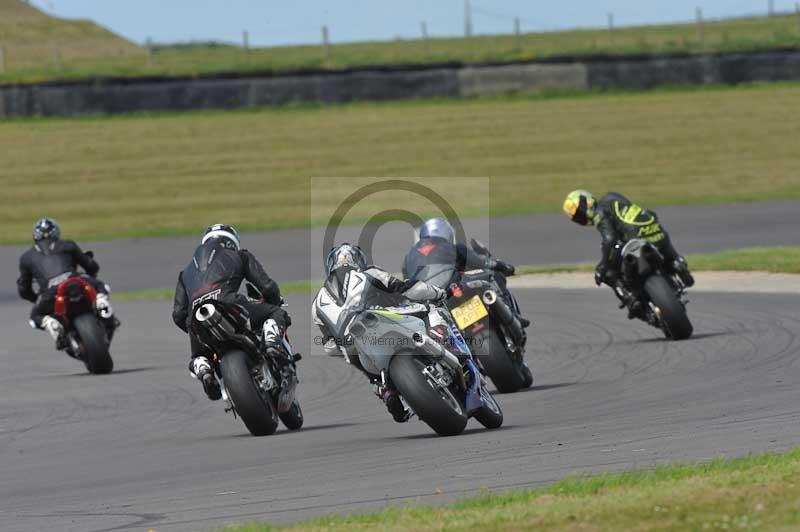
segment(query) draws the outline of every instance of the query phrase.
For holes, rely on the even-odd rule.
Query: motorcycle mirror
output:
[[[471,246],[473,250],[481,254],[486,255],[490,255],[488,248],[481,242],[473,238],[471,241]]]

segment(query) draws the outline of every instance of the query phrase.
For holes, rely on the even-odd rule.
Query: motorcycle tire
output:
[[[94,315],[90,314],[83,314],[76,317],[72,320],[72,325],[76,331],[84,350],[83,359],[88,371],[93,374],[107,374],[112,372],[113,368],[113,361],[110,355],[106,339],[105,330]]]
[[[523,377],[517,364],[499,338],[496,332],[492,330],[487,330],[475,335],[473,343],[473,353],[481,364],[487,376],[491,379],[499,393],[514,393],[523,387]]]
[[[278,416],[275,407],[270,399],[264,395],[255,382],[250,368],[248,355],[241,350],[233,350],[225,353],[220,363],[220,370],[226,389],[235,409],[247,428],[253,436],[265,436],[273,434],[278,426]]]
[[[473,417],[486,428],[491,429],[499,428],[503,423],[503,412],[499,405],[489,391],[485,389],[481,389],[481,397],[485,404],[473,414]]]
[[[442,436],[451,436],[460,434],[466,426],[468,419],[463,406],[449,389],[440,389],[437,383],[432,383],[422,371],[428,364],[424,358],[415,356],[408,352],[396,354],[391,360],[389,370],[390,378],[401,395],[421,420],[427,424],[438,434]]]
[[[303,425],[304,420],[302,410],[299,403],[295,400],[289,409],[285,413],[279,414],[280,419],[289,430],[299,430]]]
[[[666,337],[675,340],[681,340],[688,339],[693,334],[693,327],[687,315],[685,307],[676,295],[675,290],[667,280],[659,275],[652,275],[644,282],[644,290],[652,302],[660,311],[660,320]]]
[[[532,371],[528,365],[524,363],[520,363],[520,372],[523,378],[522,387],[526,389],[531,387],[533,385],[534,379]]]

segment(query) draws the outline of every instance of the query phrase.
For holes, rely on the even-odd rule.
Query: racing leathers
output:
[[[348,326],[359,313],[373,306],[383,307],[397,305],[411,301],[443,301],[446,297],[447,291],[420,281],[410,280],[404,281],[375,266],[370,266],[363,270],[349,267],[336,269],[330,274],[312,303],[312,318],[322,332],[322,341],[328,354],[343,354],[347,362],[366,374],[375,386],[375,392],[386,404],[395,421],[402,422],[408,420],[408,414],[392,384],[380,382],[380,376],[371,374],[364,369],[355,350],[346,347],[351,344],[345,336]]]
[[[64,329],[58,317],[54,316],[55,295],[59,284],[71,277],[80,275],[91,284],[97,294],[95,304],[110,339],[116,327],[119,323],[114,316],[110,303],[107,285],[96,278],[100,267],[90,254],[85,254],[73,240],[39,240],[21,256],[19,263],[20,277],[16,280],[19,297],[35,303],[30,314],[31,327],[47,330],[56,339],[58,348],[67,347],[59,342],[59,333]],[[80,274],[78,268],[82,268],[86,275]],[[38,288],[38,294],[33,285],[34,281]]]
[[[179,275],[174,298],[172,321],[187,334],[194,309],[205,300],[214,299],[240,306],[247,312],[253,330],[262,331],[265,350],[277,355],[285,355],[277,360],[290,357],[283,347],[283,336],[291,321],[288,315],[281,307],[282,302],[279,286],[271,279],[255,256],[247,250],[238,250],[223,239],[212,239],[197,247],[190,262]],[[246,279],[263,295],[263,301],[253,300],[239,293],[240,286]],[[191,337],[191,359],[210,356],[207,348]],[[190,363],[190,371],[197,373]]]
[[[628,305],[633,314],[637,311],[630,306],[638,299],[621,286],[620,271],[622,258],[618,244],[624,244],[633,239],[642,239],[654,245],[663,256],[666,266],[679,276],[686,286],[691,286],[694,282],[684,258],[675,250],[667,233],[662,226],[655,212],[638,206],[619,193],[610,192],[599,199],[595,212],[594,223],[602,237],[602,257],[596,268],[595,277],[597,284],[605,283],[615,289],[615,294],[620,295],[618,287],[623,289],[622,302]]]
[[[462,243],[454,244],[448,239],[436,237],[421,238],[411,249],[405,257],[402,270],[404,277],[408,279],[419,279],[442,288],[448,288],[451,283],[458,282],[458,277],[461,272],[476,269],[495,271],[495,279],[502,290],[502,297],[525,329],[531,322],[521,316],[518,304],[508,289],[506,276],[513,275],[515,268],[509,264],[478,253]]]

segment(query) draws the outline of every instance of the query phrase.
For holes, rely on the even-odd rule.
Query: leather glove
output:
[[[439,303],[446,301],[448,297],[448,291],[435,286],[432,286],[435,292],[435,295],[432,301]]]
[[[495,265],[493,269],[498,272],[506,276],[513,276],[515,272],[515,267],[512,265],[503,261],[497,260]]]

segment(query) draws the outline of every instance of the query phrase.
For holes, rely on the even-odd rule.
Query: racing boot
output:
[[[688,288],[694,285],[694,279],[691,273],[689,272],[688,265],[684,257],[680,257],[674,261],[673,260],[672,267],[673,269],[680,279],[684,286]]]
[[[69,345],[65,332],[64,327],[58,319],[48,315],[43,318],[41,322],[41,328],[48,332],[55,342],[55,349],[60,351],[66,349]]]
[[[114,332],[120,325],[120,321],[114,316],[114,312],[110,302],[109,295],[105,293],[98,293],[95,302],[95,307],[106,331],[109,343],[113,338]]]
[[[644,316],[644,308],[637,294],[635,294],[625,287],[622,282],[618,281],[614,291],[620,300],[619,309],[628,307],[628,319],[643,318]]]
[[[274,360],[278,367],[281,375],[281,388],[286,389],[296,381],[296,373],[295,362],[301,359],[299,355],[292,355],[288,349],[288,344],[284,339],[284,334],[281,328],[274,319],[268,319],[263,326],[263,342],[262,347],[264,354]]]
[[[397,391],[386,388],[382,394],[382,399],[386,405],[389,412],[395,421],[399,423],[405,422],[409,419],[410,414],[403,404]]]
[[[213,401],[219,400],[222,396],[220,384],[216,377],[209,361],[205,356],[197,356],[190,363],[190,371],[202,384],[205,392],[209,399]]]

